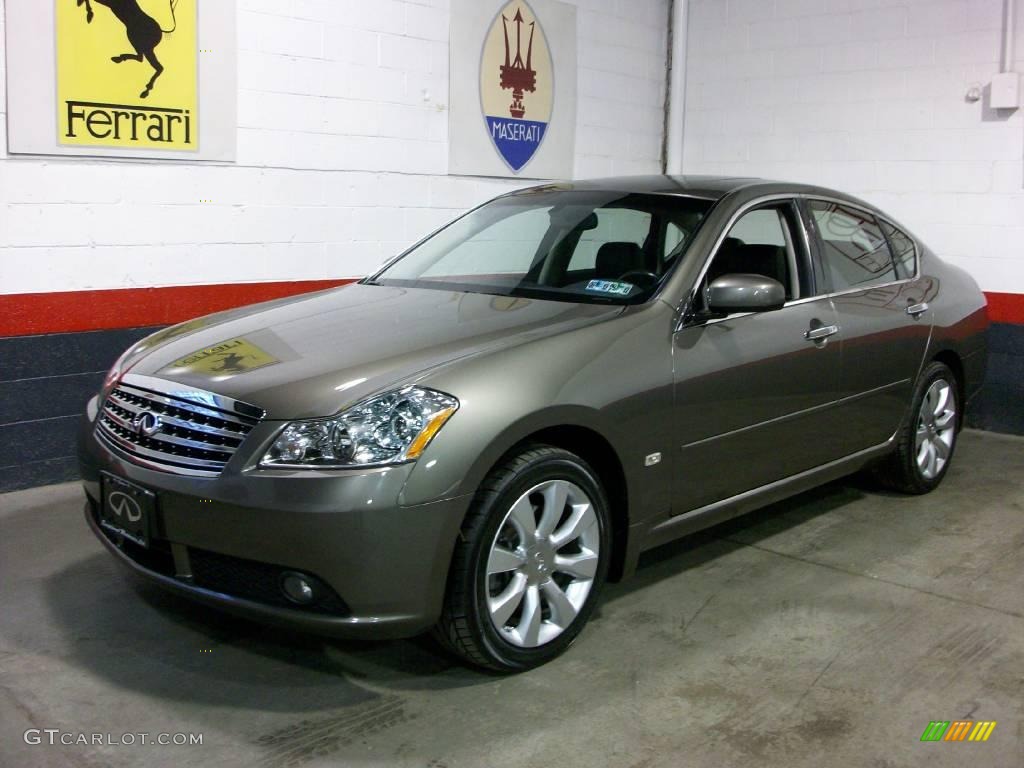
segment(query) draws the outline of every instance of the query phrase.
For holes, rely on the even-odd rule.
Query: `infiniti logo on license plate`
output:
[[[142,517],[142,512],[138,502],[129,495],[120,491],[116,491],[111,493],[108,499],[108,505],[110,509],[117,517],[125,519],[130,522],[138,522]]]

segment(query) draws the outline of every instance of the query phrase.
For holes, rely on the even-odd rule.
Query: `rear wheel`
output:
[[[916,387],[909,417],[899,433],[896,451],[877,469],[876,475],[885,486],[907,493],[924,494],[936,488],[943,478],[952,460],[960,425],[960,413],[957,380],[951,369],[943,363],[934,361],[924,369]]]
[[[522,671],[544,663],[565,651],[589,618],[607,572],[610,526],[606,496],[593,470],[578,456],[553,446],[535,446],[523,451],[493,471],[485,481],[466,520],[453,557],[444,609],[436,634],[445,646],[477,665],[504,672]]]

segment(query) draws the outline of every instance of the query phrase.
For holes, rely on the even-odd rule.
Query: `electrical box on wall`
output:
[[[990,93],[990,108],[997,109],[1015,109],[1020,106],[1019,85],[1019,75],[1015,72],[998,73],[992,78]]]

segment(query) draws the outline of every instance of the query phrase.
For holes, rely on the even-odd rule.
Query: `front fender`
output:
[[[419,382],[458,397],[460,407],[418,460],[403,492],[402,504],[417,504],[437,499],[475,493],[486,475],[509,450],[538,432],[554,428],[576,427],[588,430],[611,446],[627,485],[609,489],[613,496],[625,490],[630,521],[668,513],[670,480],[673,462],[671,329],[675,317],[671,308],[659,302],[630,314],[494,354],[461,361],[457,366],[434,373]],[[645,457],[660,452],[666,460],[645,466]]]
[[[599,410],[580,405],[554,405],[507,421],[500,413],[505,409],[489,409],[485,412],[471,413],[463,407],[437,437],[417,463],[403,490],[401,504],[406,505],[420,504],[425,499],[439,499],[475,493],[487,475],[507,453],[534,434],[544,430],[559,427],[578,427],[600,434],[620,456],[617,437]],[[463,423],[457,421],[458,416],[464,416]]]

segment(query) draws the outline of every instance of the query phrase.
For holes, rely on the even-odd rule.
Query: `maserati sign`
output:
[[[454,0],[451,13],[450,75],[451,79],[449,173],[496,176],[520,176],[526,178],[565,178],[573,176],[576,102],[576,7],[551,0]]]
[[[543,29],[528,5],[520,0],[513,0],[500,11],[486,36],[480,64],[480,84],[481,102],[488,133],[496,148],[511,170],[517,173],[531,160],[539,147],[551,118],[553,93],[552,87],[553,75],[551,59]]]

